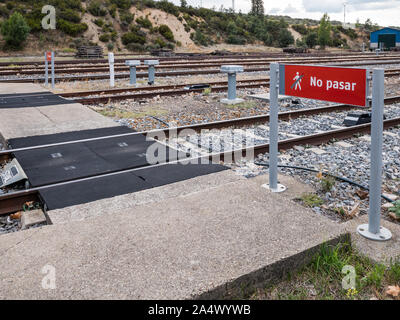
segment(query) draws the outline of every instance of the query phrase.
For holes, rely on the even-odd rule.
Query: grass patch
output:
[[[110,109],[105,109],[95,110],[98,112],[103,115],[107,117],[122,119],[127,119],[142,118],[146,116],[158,116],[166,114],[168,112],[165,110],[159,109],[153,108],[155,109],[149,109],[139,112],[135,112],[127,110],[117,109],[114,108]]]
[[[257,106],[257,102],[253,101],[244,101],[244,102],[234,105],[226,105],[227,108],[234,109],[251,109],[256,107]]]
[[[400,260],[393,262],[388,266],[381,264],[375,264],[369,259],[359,254],[348,244],[340,244],[336,246],[330,246],[325,244],[321,246],[320,251],[313,257],[311,262],[303,268],[294,274],[290,275],[284,280],[278,284],[259,290],[255,290],[253,294],[246,298],[258,299],[309,300],[354,300],[387,299],[400,299],[400,297],[394,297],[386,293],[388,286],[393,286],[400,285]],[[354,286],[350,288],[351,281],[349,281],[350,277],[354,279]],[[343,287],[343,282],[348,285]]]
[[[311,193],[303,193],[299,199],[300,200],[308,207],[312,208],[313,207],[321,206],[324,202],[318,195]]]

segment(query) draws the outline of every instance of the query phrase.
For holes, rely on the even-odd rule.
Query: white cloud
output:
[[[288,5],[282,12],[282,13],[287,14],[297,13],[299,10],[291,5],[292,4],[288,4]]]
[[[343,6],[342,1],[338,0],[323,0],[325,1],[317,0],[303,0],[303,5],[306,11],[309,12],[322,12],[335,13],[339,12],[343,10]]]

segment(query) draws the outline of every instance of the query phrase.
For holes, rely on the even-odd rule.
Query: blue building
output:
[[[370,33],[370,48],[372,49],[381,48],[385,49],[389,49],[397,47],[399,48],[400,46],[400,29],[390,28],[384,28]]]

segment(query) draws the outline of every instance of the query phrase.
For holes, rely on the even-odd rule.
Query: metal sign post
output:
[[[51,86],[53,90],[55,86],[55,73],[54,56],[54,52],[51,52],[51,78],[52,76],[51,82]]]
[[[269,137],[269,184],[262,186],[267,188],[273,192],[282,192],[286,190],[286,187],[278,183],[278,118],[279,107],[278,100],[279,85],[278,83],[279,67],[279,63],[271,63],[270,66],[270,107],[269,124],[270,128]]]
[[[109,66],[110,72],[110,87],[114,87],[115,86],[114,73],[114,54],[112,53],[108,53]]]
[[[279,93],[284,95],[340,103],[358,106],[369,107],[369,86],[370,76],[366,69],[319,66],[295,65],[281,64],[279,68]],[[369,239],[383,241],[391,239],[392,235],[390,231],[380,225],[382,181],[382,156],[383,132],[384,86],[384,69],[373,69],[372,84],[372,113],[371,136],[371,168],[369,198],[370,196],[369,223],[358,226],[357,231],[363,236]],[[276,69],[278,64],[271,64],[271,72],[270,76],[271,90],[270,97],[271,101],[270,122],[271,129],[270,136],[270,167],[272,179],[274,179],[274,171],[276,167],[275,148],[276,118],[277,106],[276,86],[277,76]],[[275,180],[271,180],[269,185],[274,186]]]
[[[45,52],[45,85],[47,88],[48,84],[48,52]]]
[[[371,167],[370,171],[369,212],[369,223],[358,226],[357,231],[363,236],[372,240],[385,241],[391,239],[392,235],[388,229],[380,226],[381,204],[382,180],[382,156],[383,134],[383,120],[384,98],[384,69],[373,69],[372,90],[372,116],[371,139]]]

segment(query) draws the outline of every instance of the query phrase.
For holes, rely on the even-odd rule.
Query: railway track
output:
[[[111,101],[115,101],[131,99],[141,99],[152,98],[158,96],[173,96],[184,95],[192,92],[199,93],[203,91],[203,89],[185,89],[183,88],[192,86],[197,84],[191,83],[193,84],[188,84],[164,86],[154,86],[100,90],[64,93],[60,93],[59,95],[65,98],[80,98],[75,100],[75,101],[82,104],[89,105],[100,103],[108,103]],[[265,87],[269,87],[269,78],[265,78],[263,79],[259,79],[237,80],[237,89],[247,89]],[[228,90],[227,81],[215,81],[206,83],[211,86],[213,92],[223,92]],[[385,72],[385,77],[391,77],[400,75],[400,69],[393,69]],[[140,92],[138,93],[120,95],[125,92]],[[98,95],[100,97],[92,97]]]
[[[208,54],[202,55],[183,55],[175,57],[138,56],[140,57],[128,56],[125,58],[116,58],[114,63],[123,63],[128,59],[136,60],[151,59],[156,59],[161,62],[167,62],[183,60],[193,61],[214,60],[222,60],[233,59],[237,60],[244,59],[277,59],[281,58],[294,59],[311,58],[309,57],[322,58],[328,58],[353,57],[357,58],[364,57],[378,58],[393,57],[399,57],[400,55],[391,53],[389,54],[384,53],[379,56],[377,56],[371,53],[353,53],[328,54],[325,52],[320,53],[290,54],[281,53],[255,54],[227,55],[212,55]],[[108,63],[108,59],[78,59],[74,60],[56,60],[54,65],[68,65],[91,64],[104,64]],[[0,67],[9,67],[10,65],[19,66],[38,66],[43,65],[43,59],[36,61],[14,61],[0,62]]]
[[[347,66],[369,65],[384,64],[400,64],[400,60],[393,60],[393,58],[383,59],[366,58],[363,63],[358,62],[354,63],[354,59],[306,59],[298,60],[274,59],[262,60],[242,61],[238,60],[228,61],[224,61],[223,64],[231,63],[240,64],[246,67],[265,66],[272,62],[291,63],[297,63],[301,64],[306,63],[344,63],[348,62]],[[220,67],[222,63],[220,62],[211,62],[203,63],[199,62],[196,64],[187,62],[180,64],[161,64],[155,67],[158,70],[184,70],[198,68],[207,68]],[[110,71],[107,65],[102,66],[90,67],[68,68],[63,67],[55,69],[56,74],[71,74],[94,73],[102,73]],[[0,76],[34,75],[39,75],[44,74],[44,66],[35,68],[34,70],[27,70],[22,68],[12,69],[0,69]],[[123,64],[116,64],[114,70],[117,72],[129,71],[129,68]],[[147,66],[142,65],[137,67],[137,71],[147,71]],[[145,73],[141,74],[138,74],[138,77],[148,75]],[[219,70],[210,70],[212,73],[219,72]],[[268,66],[265,70],[262,69],[258,71],[269,71]]]
[[[136,132],[106,137],[73,141],[11,150],[0,151],[0,160],[9,160],[15,152],[22,151],[27,151],[36,149],[83,142],[124,136],[128,135],[151,134],[153,136],[162,133],[166,136],[172,131],[177,134],[184,130],[191,129],[197,132],[206,129],[220,129],[230,127],[252,125],[259,123],[266,123],[269,119],[268,114],[259,116],[204,123],[174,128],[159,129],[145,132]],[[129,169],[103,174],[95,175],[84,178],[28,189],[5,194],[0,196],[0,214],[6,214],[19,211],[24,203],[30,201],[40,201],[39,195],[39,191],[44,189],[103,177],[113,175],[136,171],[146,168],[157,166],[162,166],[169,163],[163,163],[155,165],[138,168]],[[333,139],[342,139],[351,138],[354,134],[369,133],[371,129],[371,124],[364,124],[345,128],[343,128],[279,141],[279,150],[286,150],[298,145],[317,145],[331,141]],[[355,108],[354,106],[340,105],[335,106],[307,109],[285,112],[279,114],[279,119],[285,120],[307,115]],[[269,151],[269,144],[260,144],[252,147],[211,154],[198,158],[198,159],[206,157],[212,160],[217,157],[222,160],[227,156],[231,159],[239,154],[245,155],[248,151],[253,150],[255,156]],[[384,120],[384,129],[400,125],[400,117]],[[390,97],[385,99],[385,104],[394,103],[400,101],[400,97]]]
[[[351,62],[360,57],[353,57],[352,59],[346,58],[318,58],[318,60],[308,58],[286,59],[246,59],[226,60],[222,62],[226,64],[230,63],[234,64],[239,64],[246,66],[258,66],[267,64],[272,62],[293,63],[303,63],[308,62],[313,63],[336,62]],[[200,68],[220,67],[222,61],[208,61],[205,63],[201,61],[188,62],[184,61],[182,62],[175,62],[174,64],[162,62],[155,69],[177,69]],[[90,72],[96,73],[97,72],[108,72],[108,64],[103,64],[92,67],[85,65],[72,68],[66,68],[66,66],[61,64],[57,64],[55,71],[60,74],[66,74]],[[29,67],[24,68],[19,66],[0,68],[0,76],[13,75],[36,75],[44,73],[44,65]],[[395,59],[399,57],[385,57],[378,59],[375,57],[364,57],[364,61],[374,60],[379,61],[386,61]],[[115,63],[115,71],[128,71],[128,67],[123,63]],[[147,69],[147,66],[143,65],[136,68],[139,71],[143,71]]]
[[[200,69],[196,70],[167,71],[156,72],[156,77],[186,76],[190,76],[202,74],[219,74],[221,73],[220,69]],[[99,75],[90,74],[86,75],[82,75],[74,76],[76,75],[66,76],[56,76],[55,79],[56,82],[80,81],[97,80],[102,80],[109,79],[109,74]],[[375,65],[400,64],[400,60],[396,61],[382,61],[360,62],[354,63],[332,64],[328,65],[335,66],[344,66],[342,67]],[[29,78],[7,79],[0,79],[0,83],[30,83],[43,82],[45,77],[37,77],[35,78]],[[270,67],[265,67],[263,68],[245,68],[243,72],[268,72]],[[122,73],[118,74],[115,74],[115,79],[125,79],[130,77],[129,73]],[[141,73],[137,73],[137,78],[147,78],[148,74],[145,72]],[[395,69],[390,75],[393,76],[397,76],[399,73]]]

